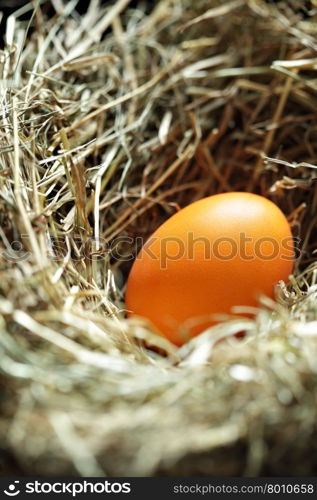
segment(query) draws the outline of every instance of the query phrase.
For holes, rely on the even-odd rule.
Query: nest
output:
[[[317,212],[316,169],[317,51],[316,31],[317,5],[315,1],[267,2],[263,0],[197,1],[160,0],[153,5],[122,0],[104,5],[92,0],[84,13],[76,12],[76,1],[51,0],[35,7],[28,3],[7,20],[4,49],[1,53],[0,258],[0,468],[2,474],[95,476],[210,475],[317,475],[317,428],[316,411],[317,383],[316,228]],[[254,319],[232,315],[179,349],[157,336],[144,319],[125,319],[124,287],[131,264],[132,243],[141,235],[144,239],[181,207],[207,195],[234,190],[257,192],[275,201],[287,215],[298,243],[296,266],[289,284],[279,283],[275,302],[263,296]],[[119,258],[113,255],[111,244],[121,237]],[[233,335],[242,330],[248,333],[241,339]]]

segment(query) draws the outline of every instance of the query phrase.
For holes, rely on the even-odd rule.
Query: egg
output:
[[[261,196],[252,193],[230,192],[204,198],[185,207],[165,221],[144,244],[133,264],[128,278],[125,301],[129,316],[140,316],[149,320],[158,333],[179,346],[208,327],[223,319],[223,315],[231,314],[233,306],[257,306],[260,294],[274,298],[274,285],[280,280],[287,281],[294,265],[294,246],[290,226],[284,214],[273,202]]]

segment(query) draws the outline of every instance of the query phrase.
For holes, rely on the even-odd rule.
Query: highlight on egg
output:
[[[128,278],[125,301],[129,316],[140,316],[150,321],[158,333],[179,346],[208,327],[216,324],[223,315],[232,314],[233,306],[257,306],[260,294],[274,298],[274,287],[280,280],[287,281],[294,265],[294,244],[290,226],[284,214],[273,202],[264,197],[252,193],[230,192],[204,198],[189,205],[179,211],[162,224],[145,243],[134,262]]]

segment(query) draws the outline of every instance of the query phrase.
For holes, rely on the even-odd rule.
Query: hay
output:
[[[151,11],[123,0],[106,7],[92,0],[82,17],[76,11],[76,1],[53,0],[34,9],[29,4],[7,20],[6,47],[1,53],[0,239],[0,368],[1,372],[0,455],[1,474],[64,475],[312,475],[317,473],[316,436],[317,367],[316,246],[317,193],[316,188],[316,2],[267,2],[263,0],[203,1],[159,0]],[[230,190],[250,190],[272,198],[289,217],[300,250],[290,285],[279,284],[276,303],[264,298],[254,320],[232,317],[178,349],[153,334],[146,322],[124,319],[124,286],[132,260],[114,258],[109,245],[118,237],[133,238],[122,242],[119,251],[129,253],[135,237],[145,237],[180,207],[207,195]],[[248,332],[243,340],[231,336],[242,329]]]

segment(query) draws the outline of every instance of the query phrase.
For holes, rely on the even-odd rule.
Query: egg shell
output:
[[[191,337],[198,334],[219,320],[219,315],[231,313],[233,306],[257,306],[259,294],[274,298],[274,285],[280,280],[287,281],[294,265],[294,248],[291,230],[285,215],[274,203],[264,197],[251,193],[231,192],[211,196],[192,203],[175,214],[160,226],[147,241],[139,253],[133,265],[127,282],[126,299],[126,307],[130,316],[135,315],[147,318],[161,334],[177,345],[181,345]]]

